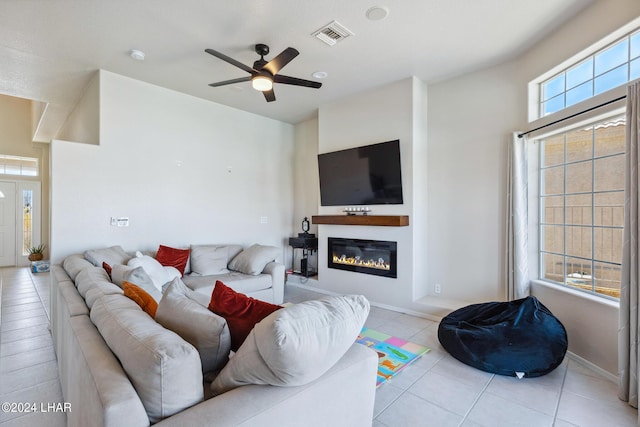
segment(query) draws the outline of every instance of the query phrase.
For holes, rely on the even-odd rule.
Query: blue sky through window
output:
[[[625,39],[602,52],[595,55],[595,74],[599,75],[628,61],[628,39]]]
[[[595,53],[577,64],[541,84],[541,116],[553,113],[636,79],[640,78],[640,31],[616,42],[605,49]]]

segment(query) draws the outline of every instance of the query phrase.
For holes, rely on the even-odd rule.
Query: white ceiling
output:
[[[0,5],[0,93],[45,102],[61,111],[71,111],[95,70],[102,69],[286,122],[296,123],[314,116],[319,106],[354,93],[412,76],[429,83],[492,65],[519,54],[594,0],[382,0],[380,4],[372,0],[235,0],[1,0]],[[282,74],[313,80],[311,72],[324,71],[329,74],[320,90],[277,84],[273,87],[278,101],[270,103],[247,82],[231,86],[212,88],[207,83],[247,76],[245,72],[203,52],[206,47],[222,52],[250,66],[258,57],[253,50],[254,43],[267,43],[272,49],[267,61],[290,45],[301,54],[282,70]],[[311,35],[314,31],[335,19],[356,34],[331,47]],[[386,6],[390,12],[386,20],[372,21],[364,16],[369,7]],[[145,62],[134,61],[127,54],[132,48],[146,52]]]

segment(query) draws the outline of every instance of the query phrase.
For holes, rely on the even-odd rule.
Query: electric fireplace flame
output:
[[[378,258],[377,260],[371,259],[362,259],[358,256],[354,257],[348,257],[343,254],[339,256],[333,254],[333,263],[336,264],[348,265],[385,270],[388,271],[391,269],[391,265],[382,258]]]
[[[381,276],[391,278],[397,278],[397,242],[372,240],[367,240],[340,238],[328,237],[328,250],[327,255],[328,267],[341,270]]]

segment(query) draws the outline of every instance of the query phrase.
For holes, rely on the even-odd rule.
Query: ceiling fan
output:
[[[255,51],[261,58],[253,63],[253,68],[243,64],[238,61],[212,49],[205,49],[206,52],[214,56],[251,74],[250,76],[208,84],[212,87],[216,87],[248,81],[251,81],[254,89],[262,91],[267,102],[271,102],[276,100],[273,88],[273,83],[279,83],[314,88],[319,88],[323,85],[318,82],[278,74],[278,72],[299,54],[297,50],[291,47],[287,48],[274,58],[267,62],[263,57],[269,54],[269,47],[264,44],[255,44]]]

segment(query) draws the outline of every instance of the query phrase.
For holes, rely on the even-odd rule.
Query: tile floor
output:
[[[484,373],[462,364],[448,355],[437,342],[437,322],[379,308],[373,307],[365,326],[428,346],[432,350],[376,392],[373,427],[396,426],[462,426],[466,427],[535,426],[637,426],[637,411],[616,398],[616,385],[569,359],[553,372],[543,377],[523,380]],[[64,426],[67,420],[63,413],[41,412],[41,403],[62,403],[55,356],[48,328],[49,290],[49,274],[31,274],[28,269],[0,268],[0,289],[2,296],[0,310],[0,403],[37,402],[37,413],[0,412],[0,427],[46,425],[50,427]],[[287,285],[284,299],[294,303],[323,296],[319,293]]]

